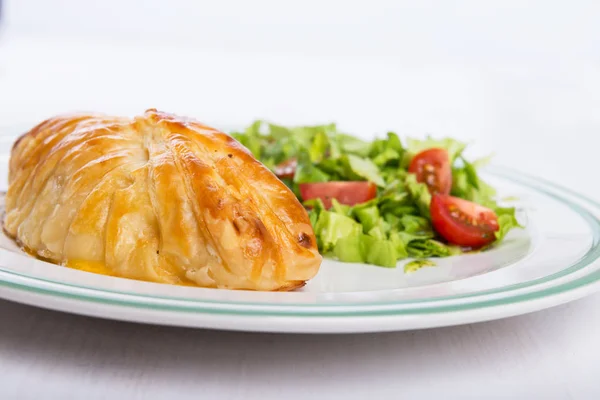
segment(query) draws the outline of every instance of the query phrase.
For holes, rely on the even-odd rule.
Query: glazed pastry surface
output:
[[[133,119],[98,115],[71,115],[52,118],[33,128],[15,143],[11,155],[4,230],[29,252],[46,260],[86,271],[155,282],[235,289],[264,290],[289,290],[301,286],[317,273],[322,259],[318,252],[315,237],[306,212],[293,193],[239,143],[226,134],[195,121],[150,109],[142,116]]]

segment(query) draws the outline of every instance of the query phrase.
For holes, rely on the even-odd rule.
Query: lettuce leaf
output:
[[[353,232],[341,238],[337,241],[333,249],[333,255],[339,260],[343,262],[358,263],[364,263],[365,259],[363,253],[362,234],[355,232]]]
[[[352,234],[338,240],[333,250],[332,254],[341,261],[345,262],[366,263],[389,268],[395,268],[399,257],[397,251],[395,244],[390,240],[380,238],[360,233],[353,232]]]
[[[380,223],[382,220],[380,216],[378,207],[375,205],[367,207],[356,207],[353,209],[353,213],[357,220],[362,224],[364,232],[368,232],[372,229],[380,225]]]
[[[389,268],[395,268],[397,264],[398,256],[396,252],[396,247],[392,241],[375,237],[368,235],[361,235],[361,249],[366,263]]]
[[[417,182],[417,177],[413,174],[408,174],[405,180],[406,188],[410,194],[415,206],[417,207],[423,217],[430,219],[430,211],[429,211],[431,200],[431,195],[426,185],[422,183]]]
[[[416,258],[443,257],[460,254],[463,252],[459,247],[445,244],[439,241],[432,239],[418,239],[412,241],[408,244],[407,249],[409,256]]]
[[[407,263],[404,267],[404,272],[407,273],[412,273],[424,267],[433,267],[437,265],[433,262],[433,261],[425,259],[418,259]]]
[[[348,236],[362,232],[362,226],[352,218],[336,213],[328,211],[321,211],[314,227],[315,234],[317,238],[317,242],[320,250],[326,253],[334,248],[339,239]]]
[[[368,157],[371,147],[370,143],[357,138],[353,136],[341,133],[338,133],[337,137],[340,150],[343,153],[356,155],[360,157]]]
[[[369,159],[356,156],[356,155],[349,154],[342,157],[341,162],[345,169],[346,175],[350,180],[367,180],[372,182],[381,187],[385,186],[385,182],[380,175],[378,167]]]
[[[498,216],[499,230],[495,233],[496,239],[496,244],[502,241],[510,230],[517,228],[524,228],[519,223],[516,217],[516,212],[515,208],[509,207],[511,208],[496,207],[495,211]]]
[[[407,140],[407,147],[409,152],[413,155],[430,148],[441,148],[446,149],[452,164],[460,156],[466,147],[466,144],[460,141],[451,138],[435,139],[429,137],[424,140],[410,139]]]

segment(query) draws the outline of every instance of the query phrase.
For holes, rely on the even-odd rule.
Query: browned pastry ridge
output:
[[[98,115],[72,115],[52,118],[35,127],[16,142],[11,154],[4,230],[30,253],[52,262],[83,270],[128,278],[165,283],[236,289],[263,290],[289,290],[301,286],[317,273],[322,259],[317,250],[316,241],[307,213],[291,191],[281,182],[243,146],[226,134],[195,121],[150,109],[142,116],[133,119]]]

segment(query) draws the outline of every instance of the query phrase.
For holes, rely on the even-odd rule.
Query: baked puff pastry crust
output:
[[[29,252],[45,260],[83,270],[128,278],[165,283],[247,290],[288,290],[299,287],[316,274],[322,259],[317,250],[315,237],[306,212],[292,192],[233,138],[198,122],[150,109],[142,116],[133,119],[95,115],[74,115],[51,118],[32,129],[15,143],[11,155],[4,230]]]

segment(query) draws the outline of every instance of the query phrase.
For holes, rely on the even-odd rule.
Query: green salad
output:
[[[417,140],[409,138],[403,141],[397,134],[390,132],[384,137],[368,142],[338,131],[335,124],[314,126],[286,127],[257,120],[242,132],[236,132],[231,134],[280,178],[307,208],[320,251],[325,256],[347,262],[364,263],[394,268],[400,259],[413,258],[447,257],[469,251],[484,249],[499,243],[511,229],[519,227],[514,208],[500,207],[496,200],[496,191],[479,177],[477,170],[489,160],[483,159],[470,162],[463,157],[466,144],[450,138]]]

